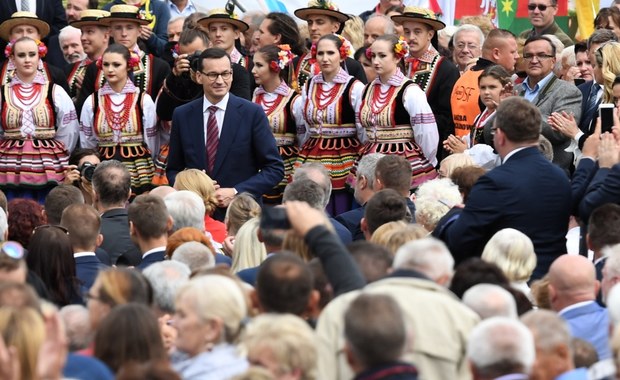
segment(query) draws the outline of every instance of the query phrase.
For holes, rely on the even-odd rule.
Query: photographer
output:
[[[64,184],[72,184],[80,189],[84,197],[85,204],[92,205],[93,201],[92,176],[96,167],[101,161],[99,153],[93,149],[85,149],[77,148],[69,158],[69,164],[65,169],[65,175]]]
[[[166,121],[172,120],[172,114],[175,108],[203,96],[202,86],[196,82],[195,69],[199,63],[200,52],[208,48],[209,42],[207,35],[199,28],[188,28],[181,33],[178,46],[179,54],[176,58],[172,71],[165,80],[163,89],[157,99],[157,114],[160,119]],[[240,65],[232,63],[233,75],[232,85],[230,91],[234,95],[251,101],[250,76],[247,70]]]

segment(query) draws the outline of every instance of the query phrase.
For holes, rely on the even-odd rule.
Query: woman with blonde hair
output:
[[[243,321],[248,317],[248,307],[243,292],[238,284],[230,278],[218,275],[206,275],[192,279],[178,291],[175,304],[176,311],[174,321],[178,334],[175,345],[178,350],[186,355],[185,359],[172,363],[175,370],[185,379],[220,379],[229,378],[242,373],[248,368],[248,363],[245,358],[240,356],[235,346],[242,329]]]
[[[18,360],[17,368],[19,368],[19,379],[30,380],[39,378],[37,371],[39,351],[45,339],[45,327],[43,318],[39,312],[32,308],[28,307],[22,308],[2,307],[0,310],[0,333],[6,347],[13,347]]]
[[[392,258],[394,257],[397,250],[403,245],[408,242],[426,237],[429,233],[422,225],[416,224],[411,224],[401,221],[396,221],[387,223],[379,227],[373,234],[370,241],[374,243],[379,244],[385,247],[390,251]]]
[[[212,218],[211,216],[217,208],[217,202],[215,196],[215,190],[214,182],[207,174],[200,170],[196,169],[187,169],[178,173],[174,185],[175,190],[187,190],[197,194],[203,200],[205,207],[205,215],[204,220],[205,226],[205,230],[209,232],[215,241],[222,244],[227,235],[225,224]]]
[[[456,185],[448,178],[436,179],[426,182],[419,187],[416,192],[416,198],[414,202],[416,207],[415,216],[416,221],[424,227],[428,232],[432,232],[441,218],[450,211],[452,207],[463,202],[462,196],[457,185]],[[441,170],[445,169],[442,163]],[[446,170],[453,170],[453,167]]]
[[[440,165],[439,174],[439,178],[450,178],[453,171],[457,168],[467,166],[475,166],[476,164],[469,154],[463,153],[453,153],[441,161]]]
[[[486,244],[481,257],[485,261],[496,264],[503,272],[510,281],[512,286],[517,289],[530,296],[530,289],[527,284],[537,263],[537,259],[531,239],[523,233],[515,229],[509,228],[505,228],[495,233],[491,239]]]
[[[604,83],[604,90],[602,99],[602,103],[613,103],[613,92],[612,94],[613,84],[616,76],[620,75],[620,43],[616,42],[607,42],[594,52],[596,67],[593,65],[594,70],[600,69]]]
[[[260,220],[258,216],[247,221],[239,230],[235,237],[235,241],[233,249],[233,260],[231,268],[232,273],[236,273],[242,270],[259,266],[265,259],[267,255],[266,247],[258,238],[258,231]]]

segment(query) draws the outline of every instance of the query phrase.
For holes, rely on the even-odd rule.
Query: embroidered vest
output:
[[[355,113],[350,101],[350,97],[355,78],[351,77],[347,84],[334,84],[340,87],[334,101],[329,104],[322,110],[317,107],[317,96],[318,84],[311,81],[308,87],[308,97],[303,109],[304,115],[309,127],[310,136],[317,138],[352,137],[356,135],[355,120]]]
[[[140,145],[144,142],[142,122],[142,92],[140,91],[135,93],[127,123],[120,130],[120,142],[116,142],[114,138],[114,134],[116,127],[110,126],[105,116],[104,103],[104,95],[99,95],[93,96],[93,108],[94,112],[93,125],[93,129],[99,141],[98,145],[101,147],[109,147],[118,145],[125,146],[136,146]]]
[[[363,96],[362,105],[360,109],[360,122],[366,130],[369,141],[387,141],[402,140],[409,141],[414,137],[410,122],[410,116],[403,103],[403,99],[404,93],[408,86],[414,83],[410,80],[406,80],[393,92],[390,98],[386,100],[385,106],[378,113],[374,113],[371,106],[374,99],[374,89],[375,85],[366,86]]]
[[[38,104],[33,107],[33,120],[35,125],[35,129],[32,138],[39,139],[53,139],[55,136],[55,129],[56,113],[53,104],[53,86],[49,82],[40,86],[42,94],[46,94],[46,96],[41,96]],[[21,135],[22,120],[24,111],[15,104],[10,95],[10,86],[5,85],[1,87],[2,99],[2,109],[1,120],[4,131],[5,138],[10,139],[22,140],[26,138]]]
[[[296,124],[291,111],[293,101],[296,96],[296,94],[291,88],[287,96],[278,95],[278,99],[274,100],[274,102],[278,102],[274,109],[268,114],[263,105],[259,103],[256,95],[253,99],[254,102],[262,106],[268,118],[270,127],[276,141],[277,146],[293,145],[295,141],[296,131]]]

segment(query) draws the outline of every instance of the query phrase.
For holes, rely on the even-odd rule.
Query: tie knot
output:
[[[210,114],[214,114],[219,108],[216,106],[211,106],[209,107],[208,108],[208,112],[209,110]]]

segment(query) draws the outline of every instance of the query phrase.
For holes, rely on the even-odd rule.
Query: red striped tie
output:
[[[219,132],[218,128],[217,121],[215,114],[218,109],[218,106],[211,106],[208,108],[209,114],[207,125],[207,134],[206,149],[208,169],[208,174],[212,174],[215,162],[217,150],[219,142]]]

